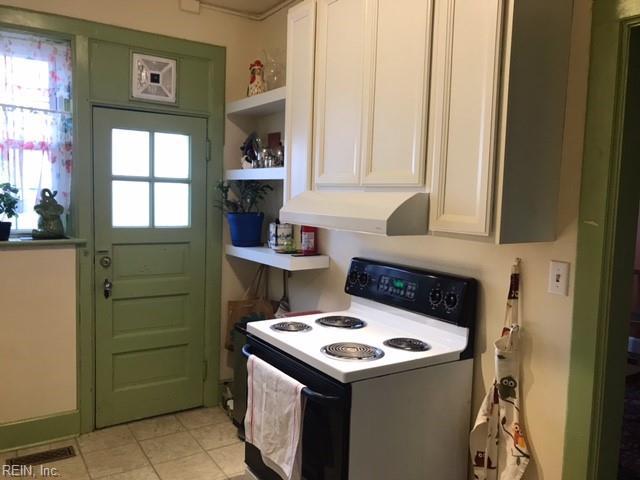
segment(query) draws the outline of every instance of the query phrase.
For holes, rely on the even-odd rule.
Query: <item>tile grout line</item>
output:
[[[134,439],[138,447],[149,464],[157,478],[160,480],[161,478],[160,473],[156,470],[155,466],[146,453],[146,452],[140,443],[140,442],[135,436],[129,425],[130,424],[125,424],[125,425],[130,432]]]
[[[208,458],[212,461],[215,466],[219,468],[223,475],[225,479],[229,479],[230,478],[226,473],[222,467],[213,459],[209,453],[209,450],[205,449],[205,447],[199,442],[197,438],[195,438],[191,432],[193,430],[186,430],[189,434],[204,452]],[[210,425],[204,425],[206,426],[201,426],[203,427],[208,426]]]
[[[78,453],[85,469],[87,476],[89,479],[93,479],[89,471],[88,465],[84,456],[84,454],[81,449],[80,446],[78,439],[79,439],[79,436],[74,439],[74,440],[77,447]]]

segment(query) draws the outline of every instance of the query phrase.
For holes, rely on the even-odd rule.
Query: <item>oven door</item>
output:
[[[351,390],[349,384],[342,384],[252,335],[248,335],[247,344],[243,349],[245,355],[254,354],[307,387],[302,391],[306,398],[303,426],[302,447],[302,479],[307,480],[347,480],[348,473],[349,422]],[[259,449],[247,442],[245,446],[245,462],[252,472],[261,480],[280,480],[280,476],[263,463]]]

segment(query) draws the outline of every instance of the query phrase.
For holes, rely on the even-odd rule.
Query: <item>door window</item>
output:
[[[191,188],[190,139],[188,135],[169,133],[122,129],[111,129],[111,166],[112,226],[116,228],[173,227],[190,227],[190,192]]]

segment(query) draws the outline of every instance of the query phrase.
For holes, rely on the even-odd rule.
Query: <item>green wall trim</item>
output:
[[[68,233],[76,237],[87,239],[87,244],[77,250],[77,278],[79,287],[77,310],[79,431],[83,433],[95,430],[95,361],[94,356],[95,334],[95,309],[93,293],[94,271],[93,191],[92,142],[92,110],[94,106],[125,108],[141,111],[196,116],[207,118],[207,131],[210,142],[210,160],[207,166],[206,297],[205,349],[208,366],[208,375],[204,383],[204,401],[207,406],[217,405],[220,399],[219,372],[219,344],[222,231],[221,215],[213,206],[214,186],[222,176],[222,162],[224,139],[224,104],[226,48],[56,15],[36,12],[12,7],[0,6],[0,27],[33,31],[71,40],[73,49],[74,171],[72,181],[72,210],[68,220]],[[92,97],[90,69],[91,43],[96,40],[121,45],[152,53],[190,60],[205,60],[208,64],[208,83],[201,97],[202,109],[185,108],[140,102]],[[190,94],[190,105],[196,104],[194,95]]]
[[[0,425],[0,451],[8,450],[22,446],[30,445],[60,438],[78,435],[80,431],[80,415],[78,411],[73,411],[49,416],[31,419],[19,422],[4,424]]]
[[[602,480],[614,478],[617,468],[624,393],[624,375],[628,330],[631,284],[639,194],[636,182],[640,175],[640,166],[637,161],[639,150],[632,140],[636,138],[640,122],[639,114],[625,116],[625,107],[632,96],[627,94],[627,69],[632,28],[639,24],[640,0],[595,0],[593,4],[591,59],[579,219],[571,357],[563,468],[563,480]],[[623,130],[635,128],[633,135],[623,135]],[[638,110],[638,98],[632,102]],[[635,84],[640,85],[636,73]]]

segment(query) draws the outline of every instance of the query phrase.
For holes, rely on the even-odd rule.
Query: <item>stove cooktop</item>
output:
[[[290,317],[286,323],[280,319],[251,322],[247,324],[247,332],[341,382],[346,383],[472,357],[477,285],[474,279],[357,258],[353,258],[344,291],[351,295],[351,305],[346,310],[305,316]]]
[[[305,325],[310,328],[297,331],[279,331],[272,327],[283,322],[279,319],[250,322],[247,326],[248,332],[287,353],[299,359],[339,381],[346,383],[435,364],[458,360],[467,345],[468,330],[386,306],[360,299],[354,299],[350,309],[343,311],[296,317],[290,317],[289,321]],[[365,361],[356,359],[346,360],[327,353],[326,348],[331,344],[363,344],[383,353]],[[366,328],[332,328],[319,326],[316,321],[329,315],[334,316],[349,316],[364,319]],[[386,345],[385,342],[397,338],[409,338],[428,343],[430,348],[425,350],[411,351]]]

